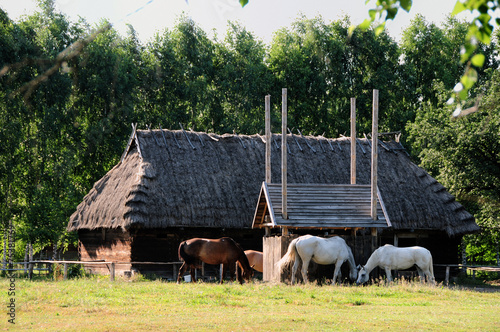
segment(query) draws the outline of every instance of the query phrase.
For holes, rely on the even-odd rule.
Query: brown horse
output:
[[[246,250],[244,251],[247,257],[252,268],[259,272],[263,272],[263,253],[259,251],[250,250]]]
[[[231,278],[233,282],[237,261],[243,268],[243,277],[237,268],[237,279],[242,284],[244,279],[249,280],[253,275],[253,271],[243,250],[234,240],[228,237],[224,237],[219,239],[211,239],[195,238],[182,242],[179,246],[178,252],[180,260],[184,261],[179,271],[177,282],[178,283],[189,266],[192,282],[196,282],[194,273],[194,269],[199,265],[201,261],[207,264],[223,264],[222,273],[220,282],[222,285],[225,272],[229,268]]]

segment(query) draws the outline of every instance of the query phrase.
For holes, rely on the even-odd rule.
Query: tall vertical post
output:
[[[266,183],[271,183],[271,143],[272,135],[271,137],[270,103],[270,95],[265,95],[265,123],[266,139],[265,162],[265,179]]]
[[[371,216],[372,220],[377,220],[377,184],[378,178],[377,173],[378,167],[378,101],[379,97],[378,90],[374,89],[373,92],[373,109],[372,132],[372,139],[371,182]],[[371,228],[372,242],[372,251],[376,249],[377,245],[377,228]]]
[[[378,90],[373,90],[373,109],[372,132],[372,144],[371,167],[371,217],[373,220],[377,220],[377,187],[378,175],[377,177],[378,165]]]
[[[282,156],[282,170],[281,168],[282,176],[282,215],[283,219],[288,219],[287,210],[287,89],[283,87],[282,92],[282,146],[281,150]]]
[[[351,128],[351,184],[356,184],[356,98],[351,98],[350,100],[351,104],[350,122]]]

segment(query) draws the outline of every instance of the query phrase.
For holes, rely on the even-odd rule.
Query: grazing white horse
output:
[[[302,267],[301,272],[305,283],[308,283],[307,270],[311,260],[317,264],[326,265],[335,264],[335,267],[332,284],[341,279],[340,267],[347,260],[350,267],[350,277],[352,281],[356,280],[357,275],[357,271],[353,255],[350,247],[346,244],[345,240],[340,237],[323,238],[310,235],[304,235],[293,240],[290,244],[286,253],[276,264],[277,268],[281,272],[293,262],[294,262],[292,271],[291,282],[293,285],[295,281],[295,276],[302,258]]]
[[[420,280],[424,281],[424,274],[431,283],[435,282],[433,270],[433,263],[432,256],[429,250],[418,246],[402,248],[387,244],[384,246],[380,247],[374,251],[368,260],[365,266],[359,266],[357,284],[361,284],[368,281],[370,272],[377,266],[384,269],[386,273],[388,281],[392,281],[391,270],[406,269],[416,265]]]

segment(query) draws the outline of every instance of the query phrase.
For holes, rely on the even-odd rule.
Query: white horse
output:
[[[424,281],[424,274],[431,283],[435,283],[433,268],[433,263],[432,256],[429,250],[418,246],[402,248],[387,244],[384,246],[380,247],[374,251],[368,260],[365,266],[359,266],[357,284],[365,283],[369,278],[369,273],[377,266],[384,269],[386,273],[388,282],[392,280],[391,270],[406,269],[416,265],[420,280]]]
[[[323,238],[310,235],[304,235],[293,240],[290,244],[286,253],[276,264],[277,268],[281,272],[293,262],[294,262],[292,271],[291,282],[293,285],[295,281],[295,277],[301,258],[302,260],[302,267],[301,272],[305,283],[308,283],[307,270],[311,260],[318,264],[324,265],[335,264],[335,268],[332,283],[335,283],[338,278],[340,282],[341,275],[340,270],[342,264],[347,260],[350,267],[350,277],[352,281],[356,280],[357,275],[357,271],[353,255],[350,247],[346,244],[345,240],[340,237]]]

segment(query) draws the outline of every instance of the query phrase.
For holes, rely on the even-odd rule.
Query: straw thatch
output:
[[[173,227],[251,228],[253,218],[265,172],[265,145],[261,136],[224,135],[164,130],[134,130],[121,162],[96,183],[69,220],[68,231],[89,230],[100,228],[140,228],[153,229]],[[379,148],[378,185],[393,227],[397,230],[441,230],[452,236],[478,231],[478,227],[473,218],[440,184],[421,168],[415,165],[396,142],[385,142],[386,146],[394,149]],[[288,183],[315,183],[346,184],[350,182],[350,141],[346,138],[333,139],[294,136],[288,139],[290,153],[288,159]],[[369,184],[371,152],[368,140],[359,138],[357,152],[357,179],[359,184]],[[272,151],[272,182],[280,182],[280,135],[274,135]]]

